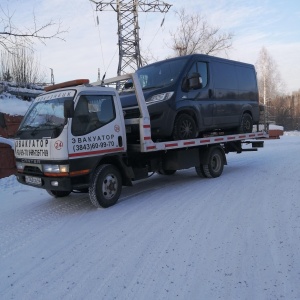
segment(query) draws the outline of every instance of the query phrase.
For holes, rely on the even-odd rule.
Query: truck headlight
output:
[[[168,92],[159,94],[152,96],[147,102],[146,100],[147,105],[149,105],[160,102],[169,100],[173,95],[175,93],[172,91],[173,92]]]
[[[46,176],[63,176],[68,175],[69,171],[69,165],[58,165],[46,164],[41,167],[43,167],[43,171]]]

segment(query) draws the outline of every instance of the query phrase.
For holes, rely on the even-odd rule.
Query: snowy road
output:
[[[75,194],[63,199],[52,199],[45,191],[17,184],[13,176],[0,180],[0,299],[241,299],[300,299],[300,136],[285,136],[278,140],[265,141],[265,147],[257,152],[227,155],[228,163],[221,177],[214,179],[202,179],[196,176],[194,169],[179,172],[172,176],[162,176],[156,175],[145,181],[136,183],[134,187],[124,189],[117,205],[107,209],[94,209],[85,194]]]

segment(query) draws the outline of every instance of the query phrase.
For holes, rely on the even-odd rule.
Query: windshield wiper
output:
[[[38,127],[30,125],[25,125],[26,126],[22,126],[22,128],[19,129],[21,130],[35,129]]]

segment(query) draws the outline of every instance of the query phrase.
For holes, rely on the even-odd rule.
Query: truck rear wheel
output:
[[[115,204],[118,200],[121,192],[122,186],[122,179],[120,173],[117,168],[112,165],[108,164],[104,164],[99,166],[95,171],[93,175],[91,184],[89,188],[89,196],[92,203],[95,207],[101,207],[106,208],[111,206]]]
[[[72,192],[70,191],[62,191],[50,190],[46,190],[48,193],[49,194],[54,197],[57,198],[65,197],[69,195]]]
[[[210,153],[208,159],[208,164],[203,165],[203,171],[206,177],[209,178],[214,178],[218,177],[222,174],[224,166],[224,159],[223,154],[220,149],[213,149]]]
[[[202,163],[200,166],[196,166],[195,169],[196,172],[198,176],[202,178],[206,178],[207,176],[205,174]]]

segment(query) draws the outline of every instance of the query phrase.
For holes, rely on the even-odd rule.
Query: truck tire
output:
[[[176,118],[174,125],[173,134],[173,139],[176,140],[192,139],[197,138],[198,134],[198,130],[196,124],[194,120],[190,115],[186,114],[182,114],[177,117]]]
[[[65,197],[69,195],[72,192],[70,191],[62,191],[50,190],[46,190],[48,193],[49,194],[54,197],[57,198]]]
[[[214,178],[218,177],[222,174],[224,166],[224,159],[223,154],[220,149],[218,149],[216,148],[211,151],[208,158],[208,164],[203,165],[203,171],[206,177],[209,178]]]
[[[202,178],[206,178],[207,176],[205,174],[202,163],[200,166],[196,166],[195,169],[196,172],[198,176]]]
[[[244,113],[241,119],[241,123],[239,129],[239,133],[251,133],[253,129],[253,120],[252,116],[248,113]]]
[[[157,172],[158,174],[163,175],[172,175],[176,173],[176,170],[171,170],[159,169]]]
[[[93,175],[91,184],[89,188],[89,194],[90,200],[95,207],[101,207],[106,208],[111,206],[115,204],[118,200],[121,192],[122,186],[122,179],[119,170],[111,164],[104,164],[97,167]]]

